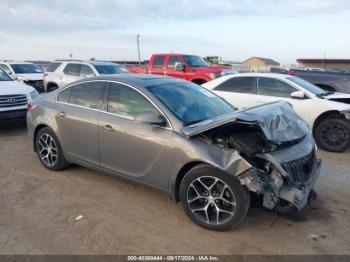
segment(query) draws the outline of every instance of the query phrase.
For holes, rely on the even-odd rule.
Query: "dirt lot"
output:
[[[142,186],[129,183],[79,167],[73,167],[61,172],[51,172],[43,168],[32,149],[23,126],[15,127],[7,127],[1,126],[0,132],[0,254],[185,254],[350,254],[350,151],[342,154],[319,153],[323,160],[323,171],[316,187],[319,197],[312,208],[308,206],[301,214],[285,216],[278,215],[277,219],[273,225],[274,213],[258,207],[251,208],[244,223],[236,231],[222,232],[208,231],[193,224],[185,214],[180,204],[175,204],[164,194]],[[82,214],[82,219],[76,222],[75,218]]]

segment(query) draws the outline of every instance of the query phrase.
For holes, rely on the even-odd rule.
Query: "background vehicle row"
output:
[[[328,92],[299,78],[292,76],[280,74],[266,74],[253,73],[249,74],[239,74],[223,77],[205,84],[203,86],[214,91],[218,95],[239,108],[245,108],[275,101],[285,100],[292,104],[294,109],[309,125],[312,130],[318,145],[322,148],[329,151],[340,152],[348,148],[350,144],[350,94],[345,94]]]

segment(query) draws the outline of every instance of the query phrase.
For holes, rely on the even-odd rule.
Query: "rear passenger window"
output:
[[[69,101],[70,94],[71,92],[71,88],[67,88],[65,89],[58,94],[57,101],[65,103],[68,103]]]
[[[290,97],[292,92],[296,91],[293,87],[288,84],[276,79],[268,78],[264,77],[258,79],[258,94],[261,95],[269,96],[286,97]]]
[[[70,63],[68,64],[67,64],[63,71],[66,75],[68,75],[79,76],[80,74],[80,64],[74,64]]]
[[[165,58],[165,56],[155,56],[152,66],[154,68],[162,68],[164,64]]]
[[[236,77],[238,78],[233,78],[229,79],[221,84],[215,88],[215,90],[220,91],[234,92],[243,93],[247,93],[256,94],[255,81],[256,79],[253,77]]]
[[[104,92],[104,88],[109,85],[108,84],[107,82],[85,82],[87,83],[82,83],[71,87],[71,93],[69,99],[69,104],[71,104],[94,109],[100,109],[101,107],[103,94]]]
[[[53,72],[62,64],[60,63],[50,63],[45,70],[47,72]]]

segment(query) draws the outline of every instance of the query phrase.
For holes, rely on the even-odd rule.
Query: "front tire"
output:
[[[196,224],[208,229],[222,231],[237,227],[244,219],[250,206],[250,195],[246,188],[242,186],[236,178],[216,168],[206,165],[199,165],[188,172],[183,179],[180,186],[180,199],[187,214]]]
[[[350,124],[347,120],[339,118],[330,118],[323,121],[316,127],[315,132],[315,139],[318,146],[323,149],[327,151],[334,152],[341,152],[345,150],[349,147],[350,143]]]
[[[62,149],[57,137],[51,129],[47,127],[40,129],[35,139],[35,148],[40,161],[46,168],[52,171],[59,171],[65,169],[68,165],[64,157]]]

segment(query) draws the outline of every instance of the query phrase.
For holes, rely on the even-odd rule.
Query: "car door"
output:
[[[225,99],[228,102],[234,106],[240,109],[250,107],[255,105],[254,99],[252,98],[256,97],[256,77],[234,77],[227,80],[216,87],[213,91],[218,95]]]
[[[81,83],[65,89],[59,93],[57,98],[58,104],[56,119],[58,132],[65,154],[78,160],[91,163],[97,166],[99,165],[99,151],[98,138],[99,120],[102,104],[102,99],[105,89],[108,84],[98,81],[90,82]]]
[[[154,184],[158,187],[166,190],[168,187],[168,177],[166,171],[162,177],[157,177],[158,171],[164,169],[164,154],[166,145],[172,140],[173,132],[169,125],[162,127],[136,122],[134,120],[135,115],[147,111],[152,111],[161,114],[157,108],[142,94],[137,91],[133,88],[122,84],[115,83],[111,83],[107,101],[107,112],[101,114],[100,119],[99,139],[100,147],[100,166],[105,169],[141,182]]]
[[[257,90],[258,96],[254,98],[256,104],[262,104],[277,101],[282,101],[280,100],[286,101],[292,104],[295,111],[308,122],[312,121],[309,119],[307,111],[313,107],[313,100],[305,96],[305,98],[294,98],[290,95],[296,91],[302,91],[292,86],[288,83],[279,79],[272,78],[268,77],[257,77]]]
[[[151,65],[150,72],[152,74],[161,75],[165,75],[165,60],[166,56],[164,55],[154,55],[154,57]]]
[[[71,83],[80,79],[81,78],[80,76],[81,64],[77,63],[67,63],[64,69],[63,68],[63,73],[59,78],[59,85],[60,87],[65,86]]]

